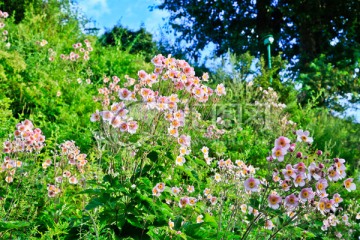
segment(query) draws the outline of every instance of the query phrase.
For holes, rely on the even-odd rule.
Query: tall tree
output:
[[[116,25],[111,30],[107,30],[100,38],[99,41],[104,45],[109,45],[116,46],[120,47],[122,51],[128,51],[134,54],[139,53],[145,56],[146,60],[150,61],[157,53],[157,48],[155,43],[152,38],[152,34],[146,31],[147,30],[143,27],[136,31],[131,30],[124,27],[120,25]]]
[[[37,9],[41,9],[41,7],[45,2],[42,0],[0,0],[0,9],[11,14],[14,14],[15,22],[18,23],[22,20],[24,19],[26,10],[31,6]]]
[[[215,54],[219,56],[225,53],[229,50],[234,53],[241,54],[249,51],[253,56],[258,56],[265,50],[262,39],[266,34],[272,34],[275,39],[272,49],[275,54],[280,53],[283,58],[289,61],[293,66],[294,77],[300,80],[302,84],[315,90],[319,87],[330,92],[331,97],[340,96],[345,96],[349,93],[360,91],[359,80],[347,79],[340,84],[335,81],[323,81],[319,78],[315,84],[305,78],[300,79],[298,73],[315,73],[307,77],[316,76],[320,71],[314,71],[312,62],[322,60],[320,65],[331,66],[333,71],[353,71],[360,59],[360,0],[301,0],[297,1],[289,0],[164,0],[156,8],[169,11],[171,15],[169,21],[172,28],[179,33],[178,41],[187,41],[189,48],[185,50],[195,58],[199,55],[199,51],[211,42],[215,45]],[[302,100],[306,101],[311,95],[307,94]],[[359,95],[351,100],[360,101]],[[322,103],[326,105],[329,99],[325,99]]]

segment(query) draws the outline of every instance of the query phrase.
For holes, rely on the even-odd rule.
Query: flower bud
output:
[[[324,168],[324,164],[320,163],[319,162],[319,167],[320,169]]]
[[[302,153],[301,152],[297,152],[296,157],[301,159],[302,157]]]
[[[295,143],[292,143],[289,148],[288,151],[290,152],[294,152],[296,145]]]
[[[320,156],[324,153],[320,150],[318,150],[317,153],[318,156]]]

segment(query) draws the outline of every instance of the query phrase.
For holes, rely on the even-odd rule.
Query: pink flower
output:
[[[124,132],[128,131],[129,126],[128,125],[126,122],[122,122],[119,127],[121,132]]]
[[[326,179],[321,179],[316,183],[316,188],[318,193],[327,191],[325,190],[328,186],[328,183]]]
[[[285,207],[288,208],[295,208],[297,207],[299,203],[299,199],[293,194],[290,195],[285,198]]]
[[[282,169],[282,174],[283,174],[285,179],[296,178],[295,168],[294,170],[291,165],[292,164],[287,164],[286,167],[286,169]]]
[[[78,182],[77,178],[75,176],[71,176],[69,179],[69,183],[72,184],[77,184]]]
[[[305,181],[304,178],[305,180],[305,175],[303,174],[298,174],[295,179],[294,182],[294,184],[297,188],[298,186],[303,187],[305,185]]]
[[[340,203],[344,200],[339,196],[341,195],[337,193],[333,195],[334,205],[334,206],[338,207],[339,206],[339,202]]]
[[[61,176],[57,176],[56,178],[55,176],[55,181],[58,183],[62,183],[63,179],[63,177]]]
[[[186,161],[184,157],[182,156],[177,156],[176,159],[175,163],[177,164],[175,165],[183,166],[183,165]]]
[[[353,178],[349,178],[345,180],[344,183],[345,188],[350,192],[351,191],[356,190],[356,186],[353,182]]]
[[[208,199],[210,199],[210,203],[213,205],[215,205],[217,202],[217,197],[213,196],[212,196]]]
[[[176,128],[171,127],[167,129],[169,130],[168,131],[169,135],[176,137],[178,137],[178,129]]]
[[[287,152],[287,150],[279,146],[275,147],[272,150],[272,156],[274,159],[278,159],[279,162],[282,162],[284,160],[284,156]]]
[[[244,185],[246,190],[248,191],[255,192],[259,191],[259,188],[258,188],[260,184],[260,181],[257,179],[251,177],[246,180],[245,179]]]
[[[172,187],[172,189],[171,189],[173,194],[176,195],[180,192],[180,188],[176,187]]]
[[[187,203],[191,206],[194,206],[196,204],[197,200],[197,199],[193,197],[189,197],[189,203]]]
[[[269,207],[274,209],[278,209],[280,206],[279,204],[281,203],[282,199],[277,193],[273,193],[269,195],[268,200]]]
[[[70,171],[65,170],[63,173],[63,177],[65,177],[69,178],[71,175]]]
[[[159,67],[163,66],[163,60],[166,58],[160,54],[156,56],[150,61],[156,66],[160,66]]]
[[[319,180],[321,177],[320,175],[321,171],[316,165],[313,161],[308,168],[308,173],[309,171],[308,178],[310,181],[312,176],[315,180]]]
[[[191,143],[191,137],[187,135],[181,135],[178,139],[178,143],[182,145],[183,146],[189,147]]]
[[[201,223],[204,222],[203,217],[203,215],[199,215],[198,217],[197,215],[196,221],[197,223]]]
[[[299,198],[304,202],[312,200],[314,197],[314,193],[312,189],[310,188],[304,188],[304,190],[303,188],[299,194]]]
[[[124,119],[129,111],[127,109],[123,108],[120,109],[116,111],[117,116],[122,117],[120,118]]]
[[[13,177],[10,175],[9,175],[5,177],[5,181],[8,183],[14,182],[13,181]]]
[[[306,167],[304,163],[302,162],[299,163],[294,165],[295,170],[296,168],[297,173],[305,173],[306,169]]]
[[[299,130],[297,130],[296,133],[297,137],[297,141],[301,142],[301,141],[309,143],[312,143],[313,142],[313,138],[311,137],[309,137],[309,131],[304,131],[301,129]]]
[[[156,186],[152,189],[152,191],[153,195],[157,197],[159,197],[161,194]]]
[[[326,198],[324,198],[325,204],[325,211],[328,212],[332,211],[335,212],[336,210],[335,205],[334,207],[335,201],[332,199],[330,199],[330,200]]]
[[[131,134],[137,133],[136,132],[138,128],[138,125],[136,121],[129,121],[128,124],[128,132]]]
[[[95,122],[100,120],[100,115],[98,110],[96,110],[96,112],[92,114],[90,120],[91,122]]]
[[[158,183],[159,184],[156,184],[155,188],[159,191],[157,192],[161,192],[160,193],[164,191],[165,187],[165,184],[163,183]]]
[[[195,188],[194,190],[194,186],[190,185],[187,187],[187,191],[190,193],[194,192]]]
[[[265,228],[270,230],[275,227],[274,226],[274,225],[271,220],[266,220],[265,223]]]
[[[277,172],[273,172],[273,174],[272,178],[274,182],[279,182],[281,179],[278,174]]]
[[[201,97],[204,93],[202,89],[203,88],[198,87],[194,87],[196,88],[193,88],[192,93],[197,97]]]
[[[280,136],[279,138],[275,140],[275,147],[278,147],[279,146],[286,149],[287,151],[290,147],[290,139],[286,138],[288,137]]]
[[[338,181],[340,179],[340,175],[338,171],[335,169],[337,168],[331,167],[328,170],[328,177],[330,181]]]
[[[118,116],[114,117],[111,121],[111,125],[115,128],[121,127],[120,126],[122,122],[123,122],[120,117],[121,116]]]
[[[144,70],[140,70],[139,72],[138,70],[138,76],[141,80],[145,80],[148,76],[148,75]]]
[[[326,207],[326,203],[328,199],[327,198],[324,198],[320,199],[320,200],[317,205],[318,210],[323,214],[325,214],[326,210],[325,205]]]
[[[179,207],[182,208],[186,206],[188,203],[189,205],[189,198],[187,197],[182,197],[179,202]]]
[[[296,145],[297,144],[294,143],[290,144],[290,146],[288,150],[290,152],[294,152]]]
[[[100,117],[101,115],[104,121],[108,121],[109,122],[113,119],[114,115],[111,111],[104,111],[100,112]]]
[[[221,84],[217,85],[217,86],[215,90],[215,93],[219,96],[226,95],[226,91],[224,85],[225,84]]]

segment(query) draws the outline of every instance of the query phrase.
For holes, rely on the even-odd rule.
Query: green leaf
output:
[[[214,216],[208,215],[210,214],[205,214],[204,221],[204,222],[208,224],[212,227],[217,228],[218,226],[218,224]]]
[[[13,229],[17,229],[26,227],[30,226],[30,223],[25,221],[7,221],[5,222],[1,221],[0,224],[0,231],[5,230]]]
[[[151,151],[147,156],[151,161],[156,162],[157,162],[158,158],[158,153],[155,151]]]
[[[91,210],[96,208],[100,206],[103,206],[105,204],[102,200],[101,198],[95,198],[91,199],[89,203],[85,208],[87,210]]]
[[[141,223],[140,224],[137,218],[133,215],[128,215],[126,219],[128,223],[132,225],[133,226],[140,228],[140,229],[144,227],[143,226]]]

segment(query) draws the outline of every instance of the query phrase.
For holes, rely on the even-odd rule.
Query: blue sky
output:
[[[102,33],[106,27],[108,30],[118,23],[133,30],[138,30],[143,23],[149,32],[153,33],[155,38],[158,38],[159,28],[165,22],[161,19],[168,17],[169,13],[156,9],[153,11],[149,11],[149,6],[153,6],[160,2],[159,0],[78,0],[79,7],[86,17],[96,20],[96,26],[101,29],[100,33]]]

